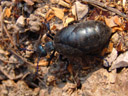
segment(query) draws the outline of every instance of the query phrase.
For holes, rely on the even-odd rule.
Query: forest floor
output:
[[[124,0],[1,0],[0,3],[0,96],[128,96],[128,32],[128,1]],[[47,52],[47,56],[39,56],[42,55],[38,49],[39,44],[44,47],[47,42],[54,42],[54,39],[52,40],[46,35],[49,34],[54,38],[57,32],[60,32],[61,29],[69,25],[88,21],[90,20],[101,21],[111,28],[112,35],[108,43],[102,51],[100,57],[104,57],[104,59],[98,58],[99,56],[89,55],[82,57],[72,56],[73,59],[69,59],[68,56],[63,56],[64,61],[60,59],[60,53],[56,51],[51,61],[49,63],[48,59],[53,52],[53,50]],[[97,43],[95,39],[93,42]]]

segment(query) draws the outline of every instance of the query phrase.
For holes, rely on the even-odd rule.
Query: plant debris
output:
[[[73,0],[2,0],[0,3],[0,82],[0,90],[1,96],[62,96],[124,96],[128,96],[128,90],[127,92],[128,84],[128,68],[128,29],[128,0],[81,0],[77,1]],[[101,56],[87,56],[75,59],[71,57],[71,61],[68,60],[68,56],[62,56],[58,52],[54,52],[54,48],[47,46],[46,50],[50,50],[43,57],[39,49],[39,45],[44,48],[47,42],[52,42],[55,34],[68,25],[73,24],[84,22],[89,20],[93,20],[102,21],[112,29],[112,35],[108,44],[104,49]],[[51,54],[55,53],[54,56]],[[44,54],[46,52],[43,50]]]

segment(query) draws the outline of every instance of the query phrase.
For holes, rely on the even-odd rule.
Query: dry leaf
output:
[[[109,64],[110,67],[113,61],[115,61],[116,57],[117,59],[118,54],[117,50],[114,48],[113,48],[111,53],[107,55],[108,56],[104,58],[104,63],[102,64],[106,67],[108,67],[108,63]],[[107,64],[106,59],[108,62]]]
[[[88,6],[79,2],[78,0],[77,3],[76,1],[72,8],[72,13],[76,18],[77,16],[78,20],[81,20],[88,12]]]
[[[13,8],[6,8],[6,10],[4,16],[5,17],[10,17],[11,13],[11,9]]]
[[[110,41],[109,46],[107,52],[108,53],[112,52],[113,47],[113,43],[111,42]]]
[[[27,4],[31,6],[35,4],[34,3],[32,0],[24,0]]]
[[[65,22],[64,26],[68,26],[67,25],[75,20],[73,17],[68,17]]]
[[[112,17],[114,18],[114,22],[118,25],[121,25],[121,19],[117,16]]]
[[[52,14],[47,18],[45,19],[48,21],[49,21],[56,15]]]
[[[113,63],[109,70],[110,71],[112,71],[114,69],[124,67],[128,67],[128,51],[118,56],[117,58]]]
[[[48,10],[47,14],[46,12],[45,18],[48,18],[50,14],[53,14],[54,13],[53,10],[49,9],[51,10]]]
[[[62,0],[60,0],[58,4],[65,7],[70,8],[71,7],[70,4],[67,3]]]
[[[62,20],[64,16],[64,12],[63,9],[59,9],[59,8],[52,7],[52,8],[54,11],[55,16]]]
[[[54,24],[51,28],[51,30],[56,30],[56,26]]]
[[[119,27],[113,27],[112,29],[112,33],[116,32],[117,31],[123,31],[123,29]]]
[[[117,51],[122,52],[124,51],[123,47],[123,43],[121,41],[117,47]]]
[[[106,18],[105,16],[105,23],[110,27],[112,27],[117,26],[112,18]]]
[[[41,59],[38,64],[40,66],[47,66],[48,65],[48,61],[45,59]],[[37,61],[35,65],[36,67],[37,65]]]

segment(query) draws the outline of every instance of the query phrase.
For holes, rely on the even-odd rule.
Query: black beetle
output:
[[[111,30],[107,25],[106,26],[103,22],[99,21],[90,20],[85,22],[72,25],[68,25],[70,26],[64,28],[57,33],[54,38],[53,45],[56,48],[54,49],[60,53],[60,54],[68,56],[75,56],[92,55],[99,54],[102,50],[109,40],[111,35]]]
[[[102,51],[102,50],[108,42],[110,38],[112,33],[110,28],[102,22],[100,21],[88,20],[90,21],[82,22],[84,23],[79,23],[71,25],[68,26],[64,28],[55,34],[54,38],[49,34],[46,35],[51,38],[54,41],[50,42],[47,42],[43,48],[40,44],[37,49],[38,49],[38,53],[40,54],[40,58],[42,55],[43,57],[47,55],[47,52],[54,50],[52,56],[47,60],[50,61],[54,55],[55,51],[59,52],[61,55],[68,56],[73,56],[71,57],[77,56],[94,55],[99,55]],[[37,64],[37,71],[38,69],[38,62]]]

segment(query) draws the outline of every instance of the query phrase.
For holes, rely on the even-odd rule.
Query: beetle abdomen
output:
[[[64,55],[81,55],[86,54],[84,55],[89,54],[96,54],[102,51],[103,48],[107,42],[108,42],[111,35],[111,29],[103,23],[99,21],[95,21],[92,20],[88,21],[87,21],[83,23],[73,24],[75,25],[69,25],[69,26],[64,28],[55,35],[54,40],[54,45],[56,50],[60,53]]]

